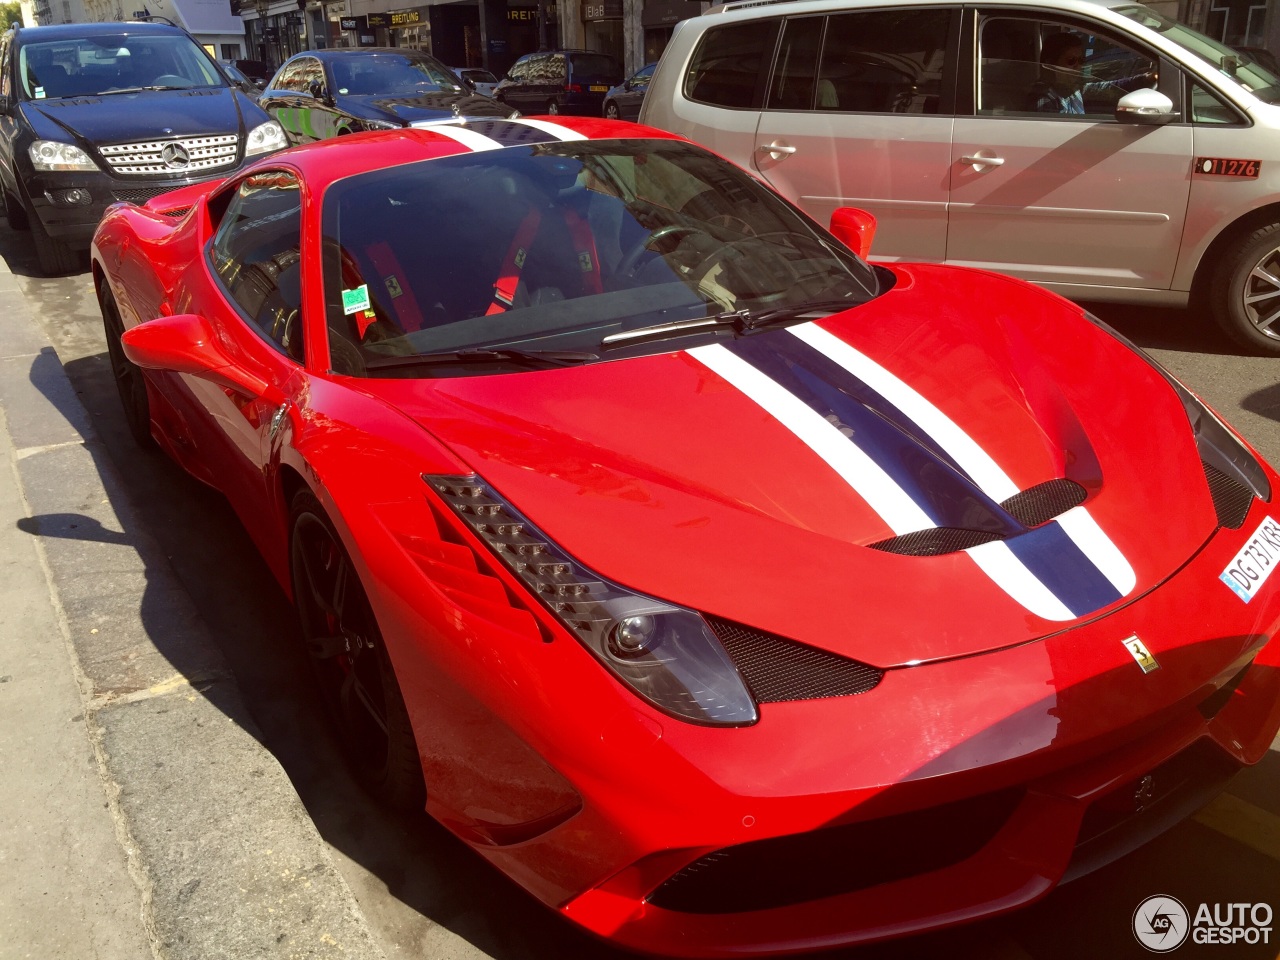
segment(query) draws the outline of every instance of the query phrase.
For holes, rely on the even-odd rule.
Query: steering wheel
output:
[[[638,265],[640,259],[650,248],[652,244],[667,237],[688,235],[698,233],[706,233],[700,228],[682,224],[668,224],[654,230],[634,245],[620,258],[614,272],[619,275],[628,276],[632,274]]]
[[[171,74],[157,76],[153,81],[151,85],[158,86],[169,86],[186,88],[191,86],[191,82],[188,78]]]
[[[714,268],[732,257],[740,256],[736,248],[748,243],[756,238],[746,238],[741,240],[729,241],[722,244],[701,263],[696,266],[689,274],[688,281],[696,287],[701,285],[702,281],[707,277]]]

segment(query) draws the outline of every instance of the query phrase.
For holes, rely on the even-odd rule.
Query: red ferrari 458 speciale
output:
[[[865,263],[870,218],[842,208],[824,230],[736,166],[685,140],[632,124],[559,119],[475,120],[353,136],[278,153],[225,181],[110,208],[93,241],[93,275],[129,427],[226,495],[296,606],[319,685],[362,780],[391,803],[425,810],[539,899],[590,931],[636,950],[705,957],[808,950],[889,937],[1008,911],[1121,854],[1187,814],[1266,751],[1279,725],[1279,529],[1275,473],[1185,387],[1082,308],[1019,280],[943,266]]]

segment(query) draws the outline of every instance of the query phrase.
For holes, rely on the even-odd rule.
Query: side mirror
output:
[[[471,79],[467,77],[461,77],[462,81],[465,87],[473,92],[476,89],[475,82]]]
[[[135,364],[144,369],[162,370],[193,375],[252,397],[262,397],[272,391],[269,384],[235,364],[219,343],[211,324],[204,317],[194,314],[179,314],[146,321],[124,332],[121,341],[125,355]]]
[[[1126,94],[1116,103],[1115,114],[1116,120],[1122,123],[1145,125],[1161,125],[1169,122],[1175,118],[1174,106],[1170,98],[1154,89],[1139,89]]]
[[[312,97],[318,100],[323,100],[327,99],[327,93],[324,84],[318,80],[312,80],[307,88]]]
[[[260,90],[264,89],[267,85],[267,80],[259,78],[260,79],[252,79],[252,82],[257,89]]]
[[[0,96],[0,115],[7,115],[10,113],[11,105],[10,98],[7,96]]]
[[[862,209],[850,207],[841,207],[832,212],[829,231],[842,243],[848,247],[864,260],[869,256],[877,224],[876,218],[870,213]]]

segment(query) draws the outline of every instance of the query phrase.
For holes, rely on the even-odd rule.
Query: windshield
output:
[[[398,54],[378,54],[348,58],[335,58],[330,64],[338,94],[348,95],[415,96],[426,93],[438,92],[463,93],[456,78],[448,69],[432,60]]]
[[[223,87],[226,82],[205,52],[189,37],[184,35],[134,35],[116,33],[53,41],[25,43],[19,51],[19,75],[25,96],[30,99],[89,96],[153,87],[183,89],[197,87]]]
[[[627,342],[609,358],[689,347],[688,337],[618,336],[650,327],[723,316],[729,311],[759,311],[771,318],[819,304],[826,314],[862,303],[878,288],[873,270],[745,172],[693,145],[670,141],[629,140],[557,142],[470,153],[372,172],[340,181],[326,192],[323,211],[324,283],[334,371],[361,376],[453,376],[468,372],[405,359],[451,351],[499,350],[570,353],[580,362],[594,359],[611,340]],[[497,121],[471,122],[472,129],[507,127],[527,137],[529,128]],[[697,332],[693,337],[748,335],[743,328]]]
[[[1265,100],[1273,101],[1279,93],[1280,79],[1253,58],[1145,6],[1133,5],[1114,8],[1115,12],[1157,32],[1190,52],[1248,91]]]

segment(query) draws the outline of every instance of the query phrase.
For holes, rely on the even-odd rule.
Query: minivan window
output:
[[[1249,57],[1177,21],[1164,16],[1147,7],[1136,5],[1113,8],[1115,12],[1125,16],[1137,23],[1159,33],[1217,69],[1221,74],[1261,99],[1273,103],[1280,102],[1280,78]]]
[[[818,75],[818,109],[851,112],[938,114],[940,107],[949,28],[952,12],[945,8],[910,10],[891,10],[848,13],[830,17]]]
[[[780,24],[778,19],[750,21],[713,28],[706,32],[693,56],[685,82],[684,94],[691,100],[732,108],[759,108],[762,98],[759,88],[761,65],[772,58]]]
[[[196,87],[226,86],[223,77],[203,50],[188,36],[146,36],[114,33],[23,44],[19,51],[19,76],[25,97],[33,99],[103,95],[113,93],[135,92],[141,89],[184,89]]]
[[[783,35],[776,59],[767,104],[768,109],[809,110],[814,108],[815,80],[825,21],[825,17],[788,18],[783,29]],[[825,80],[819,85],[820,91],[819,100],[826,105],[834,101],[834,88],[829,80]]]
[[[618,68],[612,59],[606,55],[596,54],[571,54],[570,59],[574,74],[583,77],[608,77],[618,74]]]

